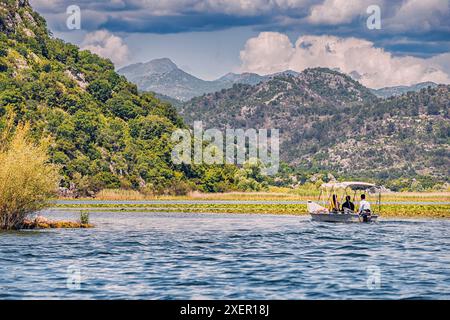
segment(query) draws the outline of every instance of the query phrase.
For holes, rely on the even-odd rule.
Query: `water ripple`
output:
[[[327,299],[353,298],[386,299],[450,299],[450,220],[388,220],[370,225],[326,224],[311,222],[305,217],[258,215],[220,215],[157,213],[110,212],[106,213],[91,213],[91,219],[97,228],[86,230],[51,230],[39,232],[0,233],[0,298],[54,299]],[[53,211],[47,216],[56,219],[77,219],[76,213]],[[81,277],[80,287],[71,287],[71,270],[79,270]],[[373,287],[370,282],[372,271],[379,272],[379,282]]]

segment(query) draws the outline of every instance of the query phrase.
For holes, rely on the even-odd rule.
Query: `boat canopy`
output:
[[[326,183],[322,184],[320,188],[323,189],[327,190],[344,189],[350,188],[352,190],[361,190],[376,189],[380,187],[374,184],[363,182],[328,182],[330,183]]]

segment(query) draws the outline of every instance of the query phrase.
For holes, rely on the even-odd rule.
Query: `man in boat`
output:
[[[371,214],[371,207],[369,202],[365,200],[367,199],[366,198],[365,194],[362,194],[359,208],[358,214],[363,217],[363,221],[366,222],[368,221],[368,218]]]
[[[354,203],[350,201],[351,198],[348,194],[345,199],[346,200],[342,205],[342,211],[349,211],[354,212],[355,208],[355,207]]]

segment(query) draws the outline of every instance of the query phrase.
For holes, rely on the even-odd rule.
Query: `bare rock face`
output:
[[[13,33],[17,32],[20,28],[24,30],[25,34],[29,36],[34,36],[33,31],[26,27],[26,22],[28,22],[32,25],[36,26],[37,24],[32,15],[30,14],[31,8],[28,0],[17,0],[13,1],[9,1],[6,3],[0,3],[0,32],[9,33]],[[19,9],[30,9],[25,11]],[[22,11],[22,13],[19,12]]]

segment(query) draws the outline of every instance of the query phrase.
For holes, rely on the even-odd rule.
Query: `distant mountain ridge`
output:
[[[325,68],[314,68],[295,75],[287,73],[277,75],[266,81],[261,82],[256,85],[238,84],[231,88],[197,97],[185,103],[180,110],[180,113],[189,124],[199,119],[209,118],[207,123],[212,126],[224,129],[231,125],[239,127],[260,127],[264,118],[264,127],[269,123],[265,115],[274,113],[278,110],[279,119],[287,112],[289,112],[288,108],[305,108],[301,112],[313,112],[326,113],[329,108],[339,110],[352,105],[376,101],[377,97],[368,89],[344,74]],[[274,127],[278,127],[279,123],[273,123]]]
[[[216,80],[210,81],[203,80],[184,71],[168,58],[163,58],[150,61],[146,63],[137,63],[119,69],[118,73],[125,76],[131,82],[135,83],[138,87],[140,91],[149,91],[157,93],[163,100],[177,105],[181,102],[184,102],[196,97],[230,88],[236,84],[240,84],[255,85],[261,82],[268,81],[274,77],[284,75],[299,76],[300,72],[289,70],[269,75],[264,76],[253,73],[245,73],[239,74],[233,73],[229,73]],[[430,87],[434,88],[438,84],[431,82],[425,82],[410,86],[401,86],[389,87],[378,89],[370,89],[375,96],[382,98],[387,98],[393,96],[398,96],[409,91],[416,92],[424,88]],[[353,79],[359,81],[359,76],[355,71],[348,75]],[[333,70],[342,73],[339,69]]]
[[[378,98],[368,89],[347,75],[325,68],[306,69],[298,75],[283,74],[253,86],[238,84],[231,88],[192,99],[180,109],[180,113],[187,123],[191,124],[195,121],[203,121],[205,128],[216,128],[223,130],[229,128],[280,129],[280,155],[283,161],[308,170],[329,170],[361,177],[376,177],[380,179],[406,177],[413,177],[417,175],[432,176],[445,181],[450,175],[450,150],[448,142],[450,137],[450,86],[440,85],[434,88],[426,88],[419,91],[385,99]]]
[[[200,79],[178,68],[170,59],[162,58],[143,63],[133,64],[118,70],[118,73],[125,76],[128,80],[136,84],[141,91],[151,91],[159,94],[165,96],[182,101],[186,101],[194,97],[232,87],[236,83],[250,84],[254,85],[266,78],[255,74],[250,73],[238,74],[230,73],[214,81],[208,81]]]
[[[377,96],[381,98],[386,98],[395,96],[399,96],[408,92],[417,92],[421,90],[422,89],[430,87],[435,88],[439,85],[433,82],[423,82],[414,85],[408,86],[401,86],[387,87],[379,89],[372,89],[372,92]]]

